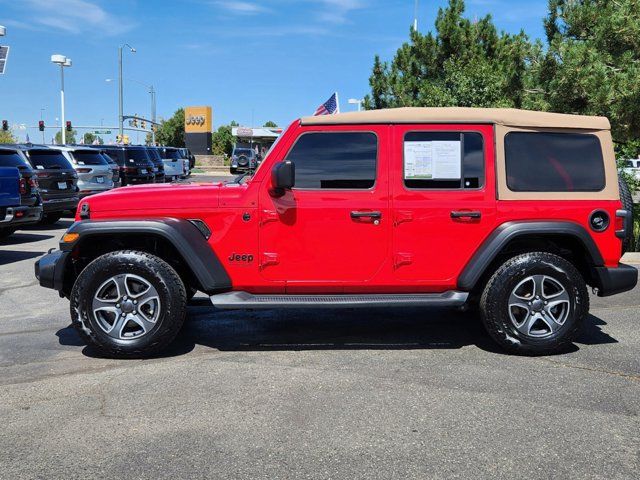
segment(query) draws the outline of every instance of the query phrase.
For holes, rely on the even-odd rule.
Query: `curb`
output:
[[[628,252],[623,255],[621,259],[621,263],[632,264],[640,264],[640,252]]]

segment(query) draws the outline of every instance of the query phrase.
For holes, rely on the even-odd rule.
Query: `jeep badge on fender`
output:
[[[526,355],[545,355],[564,350],[573,342],[589,311],[588,285],[602,297],[632,290],[637,282],[637,269],[620,263],[622,253],[632,242],[632,201],[626,184],[618,178],[609,122],[606,118],[507,109],[441,108],[397,108],[308,117],[292,122],[258,165],[256,153],[250,148],[232,160],[231,169],[247,168],[249,181],[172,185],[161,188],[129,187],[83,199],[58,251],[53,251],[36,262],[36,275],[42,286],[55,289],[70,300],[72,321],[83,340],[111,357],[153,356],[171,343],[184,323],[189,300],[198,290],[208,296],[213,306],[224,309],[343,308],[344,322],[349,322],[349,308],[447,306],[476,311],[490,337],[506,351]]]

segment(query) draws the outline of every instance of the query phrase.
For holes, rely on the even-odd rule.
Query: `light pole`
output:
[[[419,1],[417,0],[415,0],[414,15],[413,31],[414,30],[416,33],[418,30],[418,19]]]
[[[118,120],[119,128],[119,133],[121,140],[123,137],[123,124],[124,120],[123,105],[123,61],[122,52],[124,47],[126,47],[132,52],[130,53],[135,53],[137,50],[126,43],[118,48],[119,72],[119,122]]]
[[[57,54],[51,55],[51,61],[56,64],[60,65],[61,77],[61,142],[63,145],[66,144],[65,121],[65,110],[64,87],[64,67],[72,67],[72,61],[68,58],[63,55]]]
[[[153,85],[147,85],[144,83],[133,79],[127,78],[122,79],[132,82],[137,83],[149,89],[149,91],[151,102],[151,120],[155,125],[156,119],[156,92]],[[152,127],[152,141],[155,146],[155,132]],[[108,78],[104,82],[112,82],[112,79]]]
[[[350,104],[357,104],[358,111],[361,111],[361,106],[363,102],[363,99],[356,99],[352,98],[348,100],[349,105]]]

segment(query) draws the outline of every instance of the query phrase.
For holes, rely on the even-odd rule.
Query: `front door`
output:
[[[394,161],[390,168],[392,199],[394,276],[400,282],[409,285],[422,286],[425,291],[441,291],[456,288],[457,277],[484,240],[496,226],[496,197],[495,190],[493,125],[402,125],[394,127],[393,154]]]
[[[261,186],[260,203],[260,271],[266,280],[285,281],[287,292],[342,291],[346,285],[358,285],[374,277],[384,262],[390,246],[390,216],[387,152],[390,127],[384,126],[335,126],[318,131],[311,128],[301,128],[300,133],[288,148],[283,148],[283,160],[291,160],[295,166],[295,187],[280,197],[274,197],[270,192],[270,182],[267,178]]]

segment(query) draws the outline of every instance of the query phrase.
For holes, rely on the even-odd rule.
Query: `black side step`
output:
[[[443,293],[423,294],[370,294],[356,295],[348,294],[338,295],[334,294],[328,295],[256,295],[246,292],[239,291],[219,294],[210,296],[211,303],[216,307],[224,309],[245,308],[335,308],[374,307],[421,306],[461,306],[467,301],[468,292],[448,291]]]

